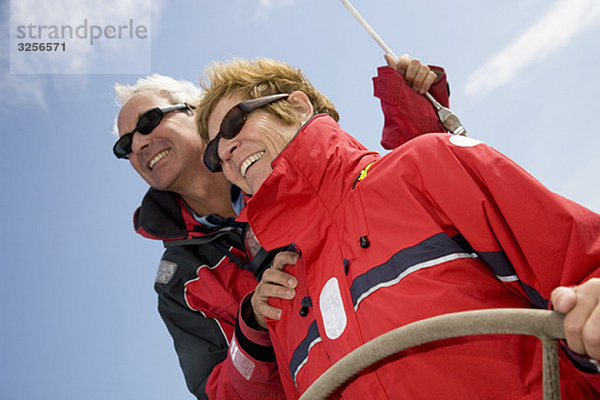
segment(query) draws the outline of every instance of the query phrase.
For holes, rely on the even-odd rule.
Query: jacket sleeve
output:
[[[270,399],[282,400],[286,399],[280,380],[273,348],[271,344],[268,332],[260,330],[255,325],[250,323],[253,319],[249,293],[242,302],[236,323],[234,336],[232,340],[226,360],[222,363],[216,366],[207,383],[207,392],[211,399],[235,400]],[[219,382],[225,375],[231,384],[224,385]]]
[[[215,365],[224,360],[227,354],[228,344],[225,336],[217,320],[207,317],[200,312],[190,309],[184,300],[185,283],[194,276],[196,267],[181,260],[170,260],[163,258],[161,262],[154,286],[158,296],[158,310],[171,336],[188,389],[199,399],[208,399],[205,390],[206,382]]]
[[[512,289],[519,292],[537,308],[548,308],[551,291],[558,286],[580,285],[592,277],[600,277],[600,215],[549,190],[533,177],[509,159],[490,147],[471,138],[448,135],[427,135],[415,140],[417,146],[407,145],[411,151],[404,154],[412,160],[417,184],[425,197],[431,200],[440,220],[455,228],[499,279]],[[593,368],[582,365],[577,366],[584,370],[594,372]]]
[[[408,86],[399,72],[391,67],[379,67],[378,76],[373,78],[375,97],[379,98],[384,116],[384,124],[381,142],[382,146],[387,149],[392,149],[421,134],[433,132],[446,132],[431,104],[421,95]],[[449,107],[449,92],[446,74],[442,68],[431,66],[432,70],[438,74],[438,78],[430,88],[429,93],[444,106]]]

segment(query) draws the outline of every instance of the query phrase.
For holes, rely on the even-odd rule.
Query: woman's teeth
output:
[[[261,151],[252,155],[243,162],[240,168],[240,172],[241,176],[245,178],[247,170],[252,164],[260,159],[265,153],[265,151]]]

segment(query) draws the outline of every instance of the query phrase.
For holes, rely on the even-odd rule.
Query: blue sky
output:
[[[189,399],[167,331],[156,311],[156,298],[152,287],[162,248],[161,244],[137,236],[132,229],[132,215],[147,187],[126,162],[115,159],[110,150],[114,140],[110,133],[117,108],[114,101],[113,83],[133,83],[142,74],[9,74],[10,2],[0,1],[0,120],[2,128],[0,152],[2,274],[0,297],[0,400],[57,399]],[[493,2],[473,0],[441,1],[353,0],[354,5],[398,56],[406,52],[428,63],[444,66],[449,74],[452,106],[472,137],[483,140],[507,154],[553,190],[600,212],[600,132],[596,99],[600,86],[595,67],[600,64],[600,5],[597,0],[528,0]],[[196,82],[209,62],[237,57],[272,57],[301,67],[315,85],[330,97],[340,111],[342,126],[370,147],[378,151],[382,120],[378,100],[372,97],[371,78],[383,61],[383,53],[338,0],[162,0],[152,3],[150,71]],[[150,0],[92,1],[56,0],[38,2],[34,12],[44,17],[81,7],[93,19],[129,18]],[[93,51],[85,57],[72,57],[65,66],[112,72],[123,59],[98,60]]]

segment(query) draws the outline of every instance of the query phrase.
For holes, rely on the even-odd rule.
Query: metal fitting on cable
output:
[[[466,136],[466,130],[461,123],[456,114],[452,112],[449,108],[442,106],[428,91],[424,95],[430,102],[433,106],[437,113],[439,118],[445,129],[446,129],[453,134],[457,135]]]

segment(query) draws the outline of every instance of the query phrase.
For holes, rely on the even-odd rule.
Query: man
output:
[[[189,390],[198,398],[233,399],[283,398],[282,391],[270,342],[257,340],[259,345],[249,345],[244,336],[238,337],[242,328],[236,327],[237,308],[245,295],[253,291],[261,272],[261,265],[249,261],[259,247],[241,224],[235,222],[229,183],[222,174],[211,174],[202,163],[205,144],[196,132],[193,106],[203,93],[191,83],[155,74],[140,80],[133,86],[115,85],[118,100],[122,106],[117,121],[118,140],[113,151],[118,158],[128,158],[132,166],[151,187],[134,216],[135,230],[144,237],[163,241],[166,248],[156,276],[155,289],[158,294],[158,309],[172,337]],[[405,75],[416,92],[426,90],[435,82],[431,92],[446,105],[448,96],[445,75],[438,69],[438,76],[417,61],[404,57],[395,66]],[[270,296],[294,297],[295,278],[276,270],[267,270],[268,281],[281,280],[281,285],[264,285]],[[396,125],[410,116],[410,111],[398,109],[397,104],[386,103],[386,132],[410,135],[411,131]],[[393,90],[394,79],[384,75],[375,87],[384,94]],[[435,116],[430,107],[420,113],[429,116],[436,127]],[[238,207],[242,197],[235,187],[232,192]],[[395,101],[412,94],[393,94]]]
[[[598,380],[596,359],[600,357],[600,216],[553,193],[503,155],[474,139],[435,133],[418,137],[382,157],[366,148],[339,127],[335,114],[326,115],[319,106],[323,96],[298,69],[270,59],[217,62],[208,70],[204,96],[198,106],[198,131],[209,141],[204,162],[211,171],[222,169],[227,178],[252,196],[237,219],[248,223],[266,250],[293,243],[300,255],[287,270],[298,278],[294,300],[269,299],[282,314],[266,321],[288,399],[298,397],[331,365],[362,344],[400,326],[437,315],[467,310],[493,308],[554,308],[566,314],[564,326],[568,345],[560,355],[562,396],[571,399],[599,398],[592,382]],[[336,394],[345,399],[443,398],[448,399],[487,398],[533,399],[542,397],[540,343],[534,338],[514,335],[457,338],[424,345],[375,365]],[[246,321],[251,324],[251,312],[245,312]],[[258,315],[253,323],[262,323]]]
[[[199,398],[226,398],[223,392],[240,390],[239,397],[262,398],[261,388],[268,393],[275,391],[280,386],[273,360],[265,357],[265,362],[248,373],[248,382],[254,387],[251,393],[244,392],[245,385],[238,385],[238,379],[247,380],[238,373],[231,375],[229,371],[214,367],[226,358],[229,343],[233,335],[239,300],[256,286],[256,279],[248,269],[248,258],[243,241],[243,227],[233,221],[235,215],[230,198],[230,185],[221,174],[206,174],[201,163],[204,145],[195,132],[193,105],[202,93],[190,83],[178,81],[159,75],[153,75],[145,79],[140,79],[134,87],[115,85],[116,92],[123,105],[118,116],[117,123],[120,138],[115,147],[115,154],[128,158],[132,166],[151,187],[134,216],[135,231],[146,237],[163,241],[166,247],[156,276],[155,289],[158,294],[159,311],[172,337],[189,390]]]

